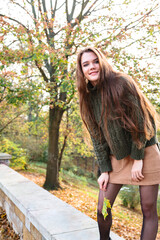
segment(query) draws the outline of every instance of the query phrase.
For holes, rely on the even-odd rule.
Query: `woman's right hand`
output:
[[[132,180],[135,181],[139,182],[140,181],[144,179],[144,177],[142,173],[143,164],[143,160],[134,160],[131,172]]]
[[[108,172],[103,172],[98,179],[98,181],[97,179],[100,189],[101,190],[106,191],[108,182],[109,180],[109,176]]]

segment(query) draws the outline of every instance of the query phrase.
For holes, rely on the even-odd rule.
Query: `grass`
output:
[[[34,172],[42,174],[45,174],[46,176],[46,170],[47,164],[42,162],[29,162],[27,166],[27,170],[26,171],[30,172]]]
[[[93,178],[89,178],[86,176],[80,176],[70,170],[69,171],[62,169],[61,168],[59,179],[60,177],[60,181],[63,181],[67,183],[68,184],[72,183],[72,185],[74,185],[81,189],[87,190],[90,189],[94,190],[99,187],[98,186],[97,181]],[[35,172],[41,174],[46,174],[46,170],[47,164],[42,162],[29,162],[27,169],[28,172]],[[91,193],[92,195],[92,192]]]
[[[84,176],[78,176],[70,171],[68,171],[63,170],[60,174],[61,181],[66,182],[68,184],[73,184],[71,185],[77,188],[84,193],[87,193],[89,196],[95,198],[93,199],[97,199],[98,191],[98,185],[97,181],[87,178]]]

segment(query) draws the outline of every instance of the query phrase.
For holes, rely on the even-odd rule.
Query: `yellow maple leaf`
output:
[[[111,207],[110,200],[106,198],[104,198],[103,206],[102,211],[103,217],[104,215],[104,221],[108,215],[107,209],[110,208],[111,210]]]

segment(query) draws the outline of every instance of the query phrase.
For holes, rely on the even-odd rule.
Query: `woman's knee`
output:
[[[142,208],[142,212],[144,217],[149,218],[152,216],[157,214],[157,208],[155,202],[146,202],[141,204]]]

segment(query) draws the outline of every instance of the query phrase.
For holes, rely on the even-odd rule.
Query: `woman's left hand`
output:
[[[143,180],[144,177],[142,173],[143,164],[143,160],[134,160],[134,161],[131,172],[132,180],[135,181],[139,182],[139,181]]]

